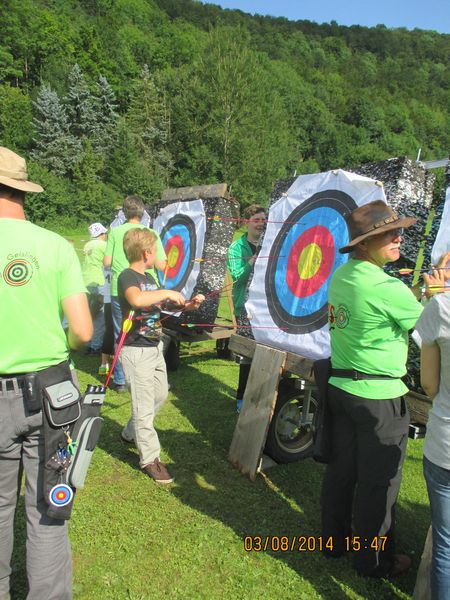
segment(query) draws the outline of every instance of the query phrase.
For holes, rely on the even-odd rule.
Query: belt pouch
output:
[[[69,363],[66,361],[38,372],[39,384],[42,391],[44,439],[45,451],[45,461],[43,482],[45,499],[48,505],[47,515],[52,518],[63,520],[69,520],[73,503],[73,491],[63,487],[67,484],[67,470],[71,460],[60,461],[60,452],[66,450],[67,446],[66,432],[70,434],[76,421],[79,417],[81,412],[80,403],[80,393],[72,381]],[[62,485],[61,497],[71,497],[70,502],[59,502],[59,496],[55,493],[57,485]]]
[[[318,391],[318,405],[313,417],[313,457],[316,462],[329,463],[332,455],[332,415],[327,402],[327,395],[328,381],[331,375],[331,358],[318,360],[314,362],[313,369],[315,381]]]

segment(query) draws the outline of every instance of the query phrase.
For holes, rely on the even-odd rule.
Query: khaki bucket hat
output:
[[[9,187],[26,192],[44,192],[43,188],[39,185],[29,181],[25,159],[5,147],[0,147],[0,183]]]
[[[407,228],[416,223],[417,219],[414,217],[406,217],[400,216],[394,211],[382,200],[375,200],[357,208],[350,213],[346,218],[350,238],[350,242],[344,247],[340,248],[339,253],[346,253],[351,252],[358,243],[367,238],[378,235],[397,228]]]

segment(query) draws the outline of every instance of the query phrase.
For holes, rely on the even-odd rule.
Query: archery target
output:
[[[168,289],[174,289],[180,291],[184,286],[192,271],[196,256],[197,237],[193,221],[186,215],[177,215],[171,218],[163,228],[160,234],[161,240],[166,253],[168,265],[165,273],[158,272],[160,283],[162,286],[165,277],[164,287]]]
[[[355,201],[346,193],[336,190],[327,190],[315,194],[295,209],[288,217],[275,239],[271,252],[277,258],[268,264],[265,280],[265,286],[269,310],[275,324],[293,333],[307,333],[322,327],[327,321],[327,306],[328,286],[331,276],[335,269],[346,261],[347,257],[339,253],[338,249],[348,243],[348,232],[344,216],[357,207]]]
[[[185,202],[179,202],[163,208],[154,223],[155,230],[159,233],[167,258],[167,269],[163,272],[158,272],[159,283],[162,287],[179,291],[187,297],[191,296],[196,284],[200,268],[198,259],[202,257],[205,233],[205,215],[203,209],[203,202],[199,200]]]
[[[73,497],[73,491],[71,487],[65,484],[59,484],[52,487],[49,494],[49,500],[52,505],[58,507],[62,507],[68,505],[72,501]]]
[[[304,175],[297,178],[288,189],[270,208],[266,229],[249,288],[245,309],[253,336],[257,342],[292,352],[314,360],[327,357],[330,351],[327,317],[328,290],[330,279],[337,268],[348,260],[348,254],[340,254],[339,249],[347,244],[349,239],[345,216],[357,207],[377,199],[386,200],[383,188],[373,179],[341,170],[311,175]]]

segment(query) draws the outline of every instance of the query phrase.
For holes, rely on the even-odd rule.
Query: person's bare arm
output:
[[[433,398],[437,393],[439,388],[440,376],[440,347],[435,343],[429,345],[422,342],[421,353],[421,369],[420,373],[421,385],[428,397]]]
[[[185,299],[179,292],[172,290],[167,290],[163,289],[152,291],[141,291],[138,287],[132,286],[125,289],[125,297],[128,303],[134,308],[144,308],[153,305],[155,305],[168,300],[177,307],[182,308],[185,304]]]
[[[68,339],[69,345],[72,349],[76,349],[89,342],[93,334],[93,327],[92,318],[90,313],[86,294],[84,292],[64,298],[62,301],[62,308],[68,322]]]
[[[167,259],[156,259],[155,263],[155,267],[160,271],[164,272],[166,268],[167,264]]]
[[[111,267],[112,263],[112,257],[110,256],[104,256],[103,261],[103,265],[106,269],[107,268]]]

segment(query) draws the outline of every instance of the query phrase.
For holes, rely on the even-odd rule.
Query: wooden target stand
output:
[[[309,409],[309,401],[311,390],[315,387],[312,372],[313,361],[291,352],[287,352],[257,343],[252,339],[235,334],[230,338],[229,348],[235,353],[252,359],[249,377],[243,399],[243,405],[235,429],[228,456],[230,462],[243,474],[254,480],[262,467],[262,457],[269,427],[275,408],[277,399],[279,382],[284,373],[296,374],[307,382],[302,410],[306,413]]]
[[[243,405],[236,424],[228,456],[229,461],[243,474],[247,476],[253,481],[265,465],[263,452],[269,427],[273,416],[277,399],[279,382],[283,374],[293,374],[306,381],[302,412],[302,421],[309,411],[311,392],[315,387],[312,369],[314,361],[291,352],[279,350],[269,346],[260,344],[253,339],[234,334],[230,338],[229,347],[234,353],[252,359],[249,377],[243,400]],[[410,390],[406,397],[412,423],[425,426],[432,403],[427,397]]]

